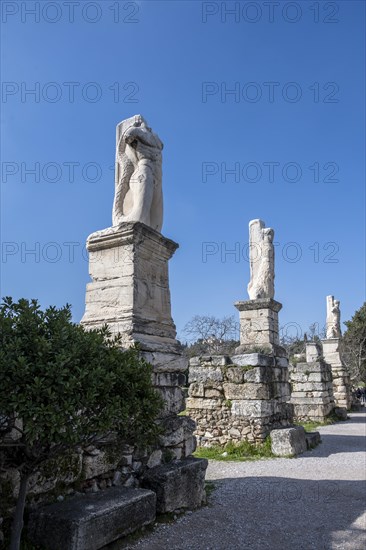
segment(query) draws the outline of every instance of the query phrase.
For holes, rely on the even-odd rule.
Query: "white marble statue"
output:
[[[337,338],[341,337],[340,312],[340,303],[338,300],[334,300],[334,296],[330,295],[326,297],[327,303],[327,307],[326,330],[326,335],[327,339]]]
[[[124,222],[141,222],[160,232],[162,227],[163,217],[162,176],[162,154],[163,144],[157,135],[148,127],[145,119],[141,115],[137,115],[118,123],[116,131],[116,160],[115,183],[115,194],[112,217],[113,226],[117,226]]]
[[[250,281],[248,285],[248,292],[250,300],[261,299],[274,299],[274,248],[273,243],[274,233],[273,229],[267,228],[262,220],[256,219],[249,222],[249,246],[250,268]]]

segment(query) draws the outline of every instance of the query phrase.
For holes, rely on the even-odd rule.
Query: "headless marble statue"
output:
[[[115,196],[113,205],[112,220],[113,226],[117,226],[124,222],[141,222],[161,233],[163,217],[162,177],[162,154],[163,144],[157,135],[148,127],[145,119],[139,114],[123,121],[117,125],[116,140]]]
[[[338,300],[334,300],[334,297],[330,295],[331,296],[327,296],[327,308],[326,331],[326,335],[327,339],[337,338],[341,337],[340,312],[340,303]]]
[[[265,228],[265,223],[261,220],[257,219],[251,221],[249,225],[250,249],[250,281],[248,285],[248,293],[251,300],[267,298],[274,299],[274,250],[273,241],[274,233],[273,229]]]

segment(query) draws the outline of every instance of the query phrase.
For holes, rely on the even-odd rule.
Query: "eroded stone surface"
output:
[[[255,442],[262,442],[273,427],[288,426],[292,419],[293,407],[289,404],[290,396],[287,361],[276,357],[259,354],[243,354],[221,360],[222,367],[215,367],[207,363],[207,357],[193,358],[190,363],[188,399],[186,403],[188,413],[196,423],[196,435],[199,446],[225,445],[229,441],[238,442],[244,440]]]
[[[144,489],[134,489],[118,487],[114,487],[98,493],[71,498],[59,503],[40,508],[31,514],[28,529],[28,536],[32,542],[50,550],[97,550],[110,543],[137,530],[143,526],[151,523],[155,520],[156,510],[156,496],[154,492]]]
[[[157,512],[161,513],[172,512],[178,509],[194,509],[202,505],[205,501],[204,478],[208,463],[206,459],[188,458],[189,459],[175,461],[169,464],[156,467],[147,472],[142,481],[143,486],[157,493]]]
[[[270,435],[271,439],[271,448],[273,453],[277,456],[292,456],[300,454],[307,450],[306,433],[303,427],[299,426],[273,430]]]
[[[294,410],[295,418],[299,421],[306,421],[310,420],[319,421],[323,421],[328,416],[335,406],[333,391],[332,372],[331,367],[320,357],[321,351],[316,343],[306,343],[306,354],[307,362],[301,362],[290,366],[289,372],[292,389],[291,394],[291,401],[294,405]]]

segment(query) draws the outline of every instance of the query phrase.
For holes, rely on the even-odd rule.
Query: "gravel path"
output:
[[[159,524],[149,536],[124,548],[144,550],[294,550],[366,550],[366,515],[365,511],[366,493],[365,412],[352,413],[349,421],[321,428],[322,444],[315,449],[307,452],[295,459],[276,459],[251,462],[228,462],[210,461],[206,478],[215,483],[215,489],[209,497],[209,505],[197,511],[180,516],[176,522],[169,524]]]

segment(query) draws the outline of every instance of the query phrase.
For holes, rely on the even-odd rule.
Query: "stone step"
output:
[[[178,509],[194,509],[199,507],[204,503],[206,498],[204,486],[205,473],[209,462],[205,459],[191,458],[181,460],[177,460],[167,464],[154,467],[149,470],[142,479],[143,486],[156,492],[157,498],[157,513],[163,513],[172,512]]]
[[[38,509],[31,514],[28,526],[28,536],[33,543],[47,550],[97,550],[108,544],[121,538],[154,521],[156,514],[156,494],[150,490],[119,487],[115,487],[98,492],[70,498],[62,502],[46,506]]]

